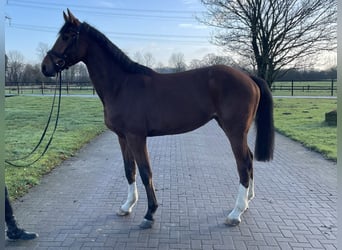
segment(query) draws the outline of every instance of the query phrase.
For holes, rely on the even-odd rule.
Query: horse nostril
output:
[[[49,77],[51,77],[55,75],[55,72],[53,72],[50,70],[48,68],[45,64],[42,64],[41,69],[41,70],[44,75],[44,76]]]

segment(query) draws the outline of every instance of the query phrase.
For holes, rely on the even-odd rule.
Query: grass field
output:
[[[274,114],[275,126],[279,132],[295,140],[300,142],[306,147],[321,153],[328,159],[336,161],[337,157],[337,130],[336,126],[330,126],[324,122],[326,112],[329,112],[337,108],[337,99],[280,99],[274,98]]]
[[[51,171],[51,169],[67,158],[73,155],[80,147],[105,130],[103,119],[103,110],[101,102],[96,98],[87,98],[63,97],[62,101],[60,118],[58,128],[51,145],[45,156],[31,167],[13,167],[5,164],[6,183],[8,186],[11,197],[17,197],[23,194],[32,186],[38,183],[41,176]],[[5,144],[5,159],[13,159],[25,155],[31,151],[39,140],[46,124],[52,101],[52,97],[28,97],[18,96],[5,99],[5,117],[6,121]],[[51,133],[53,126],[50,127],[47,137],[48,139]],[[42,144],[46,145],[47,139]]]
[[[79,148],[97,135],[105,130],[102,105],[98,98],[63,97],[59,125],[53,141],[50,148],[45,156],[31,167],[21,168],[5,165],[6,182],[12,199],[21,196],[32,186],[38,184],[41,177],[64,160],[74,154]],[[309,148],[320,152],[329,159],[336,160],[337,155],[336,148],[337,129],[324,123],[324,114],[336,108],[337,100],[319,99],[276,99],[274,101],[275,106],[274,110],[275,124],[278,131],[302,143]],[[51,105],[52,97],[15,96],[5,99],[6,126],[5,139],[6,159],[13,159],[29,153],[37,143],[46,124]]]

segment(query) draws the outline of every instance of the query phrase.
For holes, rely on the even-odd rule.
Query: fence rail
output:
[[[316,95],[327,96],[337,96],[337,82],[334,78],[330,80],[310,81],[280,81],[273,83],[271,89],[274,95],[290,95],[292,96],[297,95],[312,96]]]
[[[285,95],[292,96],[296,95],[313,96],[317,95],[324,96],[337,96],[337,81],[334,79],[330,80],[314,81],[280,81],[274,82],[271,88],[273,95]],[[56,85],[43,83],[39,84],[33,83],[27,83],[13,84],[13,83],[9,86],[5,86],[5,94],[13,94],[17,95],[26,94],[41,94],[41,95],[53,93]],[[90,82],[84,82],[80,83],[62,83],[62,94],[91,94],[95,95],[96,94],[95,90]]]
[[[5,94],[13,94],[17,95],[26,94],[42,94],[40,95],[50,94],[54,93],[56,86],[57,85],[51,84],[45,84],[43,83],[39,85],[35,84],[25,83],[23,84],[11,84],[11,86],[5,86]],[[94,87],[90,84],[92,83],[76,83],[70,84],[66,83],[62,83],[62,93],[65,94],[91,94],[95,95],[96,93]]]

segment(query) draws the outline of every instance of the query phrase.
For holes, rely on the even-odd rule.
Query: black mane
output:
[[[137,63],[133,61],[121,50],[115,45],[103,34],[85,22],[84,21],[81,25],[80,30],[85,31],[92,37],[96,39],[99,44],[111,54],[114,60],[118,62],[127,73],[133,73],[149,75],[154,72],[152,69],[145,66]],[[73,25],[67,22],[61,29],[59,33],[60,34],[68,30]]]

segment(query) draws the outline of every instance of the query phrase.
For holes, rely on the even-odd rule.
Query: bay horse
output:
[[[136,164],[137,166],[148,198],[148,208],[140,227],[149,228],[153,227],[154,217],[158,205],[152,178],[152,172],[146,145],[147,137],[177,134],[195,130],[214,118],[229,139],[236,162],[240,181],[235,206],[225,219],[225,224],[236,225],[241,222],[241,216],[248,207],[248,203],[254,196],[253,161],[253,154],[247,145],[247,134],[254,120],[256,128],[255,159],[259,161],[268,161],[273,158],[274,144],[273,104],[271,93],[265,81],[227,66],[219,65],[201,68],[173,74],[160,74],[149,68],[134,62],[127,56],[103,34],[85,22],[80,22],[68,9],[67,14],[63,12],[65,22],[54,45],[43,60],[41,68],[44,75],[50,77],[54,76],[59,72],[81,61],[86,65],[91,80],[104,108],[104,118],[106,126],[117,134],[122,153],[125,172],[128,183],[128,194],[126,202],[119,208],[118,215],[123,216],[130,214],[138,199],[138,195],[136,183]]]

